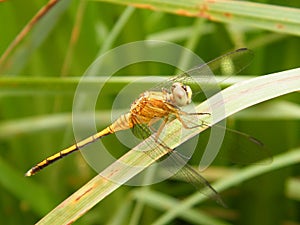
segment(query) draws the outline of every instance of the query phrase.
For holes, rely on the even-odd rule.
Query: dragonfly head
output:
[[[190,87],[181,83],[177,82],[173,84],[171,88],[171,97],[173,104],[174,104],[179,107],[187,105],[191,103],[192,95],[192,91]]]

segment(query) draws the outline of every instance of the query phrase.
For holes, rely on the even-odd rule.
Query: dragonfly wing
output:
[[[171,160],[172,165],[168,166],[167,169],[175,173],[174,177],[178,177],[193,185],[196,189],[208,197],[214,200],[221,205],[225,207],[226,206],[221,197],[218,193],[203,176],[201,176],[200,172],[196,170],[188,164],[186,164],[186,160],[184,156],[183,156],[175,150],[171,151],[173,152],[168,153],[168,156]],[[185,165],[179,170],[177,170],[177,168],[176,164],[179,166]],[[175,164],[175,170],[177,171],[172,171],[172,167],[174,167],[174,162]]]
[[[228,159],[226,160],[233,163],[242,164],[266,164],[272,162],[272,155],[269,150],[261,141],[254,137],[249,134],[240,131],[225,127],[221,124],[216,124],[212,126],[206,121],[206,117],[211,115],[196,115],[192,113],[188,113],[181,115],[181,121],[187,126],[191,128],[202,127],[213,127],[213,132],[211,131],[209,138],[213,139],[214,144],[217,138],[223,138],[224,135],[219,134],[225,134],[221,149],[219,149],[218,157]],[[201,133],[199,143],[200,143],[199,148],[205,147],[207,149],[198,149],[198,152],[207,152],[209,154],[216,149],[209,149],[211,148],[215,148],[215,145],[205,145],[205,140],[201,137],[206,136],[206,133]]]
[[[204,93],[207,98],[215,94],[221,90],[219,84],[223,82],[227,79],[233,75],[238,74],[249,65],[252,61],[254,55],[252,51],[248,49],[243,48],[223,55],[207,63],[194,68],[178,76],[179,80],[184,80],[183,82],[191,87],[194,93]],[[217,80],[215,76],[222,76],[222,80]]]
[[[183,73],[184,76],[193,76],[191,77],[202,75],[210,75],[212,74],[217,76],[220,75],[232,75],[240,73],[243,69],[244,69],[252,62],[254,55],[253,51],[250,50],[246,48],[241,48],[223,55],[212,60],[205,64],[201,65]]]
[[[150,130],[150,128],[145,124],[137,124],[132,128],[131,128],[133,135],[138,138],[143,140],[149,137],[152,133]]]
[[[269,150],[261,141],[254,137],[246,133],[235,130],[228,128],[224,128],[218,125],[217,129],[226,129],[225,138],[222,147],[220,151],[219,157],[222,158],[228,159],[230,162],[242,165],[253,164],[268,164],[272,162],[272,155]]]
[[[149,145],[152,150],[143,152],[150,157],[156,160],[158,155],[163,155],[164,153],[167,158],[163,157],[158,160],[160,162],[159,164],[164,170],[169,172],[172,175],[176,174],[180,177],[187,182],[192,184],[195,188],[205,195],[214,200],[220,204],[224,206],[225,205],[222,200],[220,196],[215,189],[211,186],[207,180],[200,175],[200,173],[187,164],[188,159],[182,155],[170,148],[163,142],[161,138],[164,134],[158,135],[157,137],[155,131],[158,130],[154,127],[149,128],[149,127],[143,124],[137,124],[134,132],[136,133],[135,135],[145,139],[144,141]],[[178,135],[180,138],[180,132],[178,133],[175,132],[171,134],[174,141],[178,141]],[[157,143],[157,145],[152,145],[153,141]]]
[[[149,90],[160,91],[164,89],[170,90],[171,87],[174,82],[179,82],[188,85],[192,88],[194,98],[196,95],[194,94],[205,93],[205,98],[207,98],[220,91],[219,84],[233,75],[238,74],[251,63],[254,56],[254,53],[250,50],[245,48],[241,48],[223,55],[207,63],[204,63],[180,74],[172,77],[162,82]],[[221,76],[225,76],[220,80],[216,80],[216,76]]]

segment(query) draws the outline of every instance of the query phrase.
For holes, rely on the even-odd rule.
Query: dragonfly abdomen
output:
[[[63,150],[47,158],[36,165],[26,172],[25,176],[31,176],[35,174],[45,167],[62,158],[67,155],[68,155],[73,152],[78,150],[79,148],[77,144],[75,144],[71,146],[70,147]]]
[[[35,166],[30,169],[25,175],[26,176],[32,176],[45,167],[62,158],[97,140],[105,136],[121,130],[129,129],[129,128],[133,127],[133,124],[131,120],[131,116],[129,113],[123,115],[117,119],[114,123],[109,126],[101,131],[83,140],[65,149],[47,158],[39,163]]]
[[[125,130],[132,128],[135,125],[133,121],[132,120],[132,115],[129,113],[122,115],[108,127],[105,129],[109,129],[110,133],[114,133],[118,131]]]

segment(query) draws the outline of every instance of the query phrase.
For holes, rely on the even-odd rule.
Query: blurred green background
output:
[[[72,131],[72,106],[75,89],[80,77],[97,56],[119,45],[139,40],[153,39],[170,41],[191,49],[203,59],[207,61],[234,49],[245,47],[252,49],[255,54],[254,62],[242,73],[254,76],[263,75],[299,67],[300,24],[295,23],[294,35],[284,30],[277,32],[245,25],[241,19],[231,23],[221,23],[201,18],[188,17],[145,9],[141,9],[97,1],[77,1],[63,0],[38,20],[34,27],[0,65],[0,206],[0,218],[7,224],[33,224],[89,180],[97,174],[86,164],[80,153],[72,155],[49,167],[34,177],[26,178],[23,175],[31,166],[74,142]],[[212,224],[196,219],[204,214],[216,220],[214,224],[240,224],[273,225],[277,224],[292,225],[300,224],[300,192],[299,165],[292,165],[251,179],[220,193],[229,208],[225,208],[210,200],[193,207],[193,217],[174,217],[169,224]],[[161,199],[157,196],[157,202],[143,199],[140,194],[143,188],[123,186],[114,192],[78,220],[74,224],[152,224],[162,215],[168,207],[164,207],[165,197],[182,200],[197,191],[191,185],[175,180],[169,180],[146,188],[151,192],[161,194]],[[253,107],[229,118],[229,127],[251,134],[264,142],[273,156],[287,152],[299,145],[300,130],[299,117],[299,93],[293,93]],[[0,54],[3,54],[13,40],[38,11],[45,5],[46,1],[25,1],[18,0],[0,2]],[[104,99],[97,103],[98,129],[104,128],[110,121],[110,111],[112,103],[119,90],[126,82],[111,81]],[[174,73],[174,68],[166,67],[159,64],[151,63],[133,66],[118,73],[123,76],[135,76],[149,74],[169,75]],[[220,178],[234,170],[238,176],[239,166],[226,161],[219,160],[203,175],[210,181]],[[297,9],[299,5],[299,0],[283,1],[264,0],[260,3],[279,5]],[[115,155],[122,155],[127,150],[112,138],[107,138],[106,142],[111,148]],[[252,18],[254,23],[261,20],[259,14]],[[190,163],[197,166],[197,156]],[[276,15],[279,19],[283,15]]]

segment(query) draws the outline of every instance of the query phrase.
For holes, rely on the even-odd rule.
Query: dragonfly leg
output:
[[[195,126],[190,126],[185,123],[180,116],[181,115],[176,115],[176,117],[181,123],[185,129],[191,129],[199,127],[202,127],[204,125],[203,122],[202,120],[201,123],[202,124],[193,125]],[[187,115],[191,115],[193,114],[189,114]],[[198,113],[197,115],[199,115]]]
[[[153,132],[155,131],[152,127],[153,123],[154,124],[162,118],[157,117],[153,117],[155,118],[152,118],[148,124],[148,128],[149,126],[150,128]]]
[[[158,142],[160,142],[158,140],[160,135],[162,131],[169,119],[170,118],[166,117],[165,118],[159,127],[156,133],[155,137],[155,141]]]
[[[183,111],[180,111],[180,113],[176,115],[176,117],[181,123],[185,129],[191,129],[199,127],[202,127],[206,125],[204,121],[201,121],[201,124],[199,124],[192,126],[187,125],[180,116],[181,115],[193,116],[194,115],[211,115],[211,113],[205,112],[201,112],[191,113]]]
[[[196,113],[185,113],[188,115],[211,115],[211,113],[203,112],[202,113],[200,112]]]

